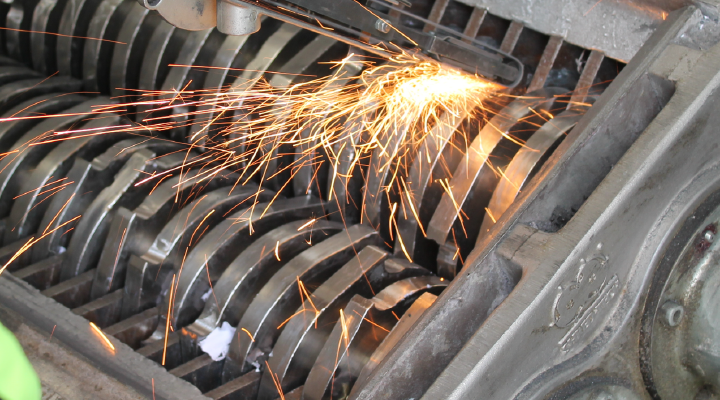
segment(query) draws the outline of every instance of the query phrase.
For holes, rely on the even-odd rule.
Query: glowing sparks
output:
[[[144,119],[146,129],[162,131],[186,127],[188,117],[193,118],[193,129],[190,133],[191,147],[202,144],[206,153],[187,160],[183,168],[189,165],[215,165],[211,175],[223,169],[236,169],[241,173],[238,182],[260,181],[261,186],[282,179],[272,185],[283,189],[301,168],[313,168],[313,181],[322,163],[329,165],[331,189],[353,175],[352,170],[376,153],[383,155],[379,171],[389,170],[392,179],[383,186],[383,190],[400,189],[398,178],[404,175],[402,171],[425,140],[432,140],[432,127],[440,123],[440,116],[449,113],[456,115],[471,113],[481,102],[499,89],[495,84],[427,59],[402,53],[382,65],[361,61],[354,54],[334,64],[335,74],[321,78],[302,81],[285,88],[274,88],[267,81],[256,79],[238,87],[189,90],[187,85],[180,90],[139,92],[143,99],[134,104],[152,104],[153,117]],[[406,192],[408,199],[401,199],[401,207],[408,206],[417,220],[418,211],[411,200],[412,193]],[[182,103],[198,111],[171,114]],[[351,66],[364,66],[365,71],[353,75]],[[147,178],[136,185],[171,172],[167,171]],[[352,150],[352,158],[340,159],[348,150]],[[341,202],[329,192],[327,197]]]
[[[194,237],[200,227],[203,226],[204,222],[215,212],[215,209],[214,209],[209,212],[208,213],[198,225],[191,236],[189,244],[192,245]],[[189,217],[190,213],[189,215],[188,213],[188,219]]]
[[[497,222],[496,218],[492,215],[491,211],[486,206],[485,210],[488,216],[489,216],[493,223],[497,223]]]
[[[92,322],[90,322],[90,325],[92,329],[101,339],[107,346],[110,350],[114,352],[115,351],[115,347],[109,339],[99,327]]]
[[[111,276],[111,280],[110,284],[112,287],[112,279],[114,279],[115,273],[116,268],[119,261],[119,260],[124,242],[126,237],[127,229],[126,227],[123,231],[120,242],[118,248]]]
[[[238,172],[237,186],[252,181],[259,183],[258,196],[268,185],[276,192],[259,215],[263,215],[301,169],[308,174],[306,191],[325,190],[319,183],[318,172],[323,165],[329,174],[330,192],[322,195],[338,203],[339,209],[356,200],[345,196],[338,197],[336,191],[345,191],[351,177],[360,175],[353,169],[366,167],[370,159],[378,155],[381,163],[374,167],[388,176],[379,189],[380,193],[364,194],[392,198],[392,220],[402,216],[415,218],[423,235],[426,229],[420,219],[420,204],[413,196],[407,170],[416,154],[422,156],[422,147],[428,141],[447,140],[435,136],[433,127],[444,123],[442,117],[449,115],[477,115],[476,110],[500,88],[495,84],[432,60],[403,52],[382,63],[372,63],[353,55],[334,63],[334,74],[315,79],[306,76],[287,87],[276,88],[257,76],[246,84],[232,87],[191,90],[189,81],[182,89],[145,91],[133,90],[139,98],[137,102],[97,106],[92,113],[96,117],[140,106],[150,116],[140,125],[122,125],[109,128],[65,130],[37,138],[32,145],[98,134],[158,132],[187,128],[192,121],[185,161],[178,167],[151,173],[133,185],[139,186],[154,180],[151,194],[164,180],[179,174],[178,187],[191,179],[198,183],[213,179],[224,171]],[[196,243],[209,227],[205,222],[213,213],[212,209],[190,236],[190,245]],[[403,253],[411,259],[399,235],[397,222],[390,221],[390,236],[399,238]],[[57,181],[50,184],[57,191],[71,182]],[[298,231],[311,227],[318,219],[310,219]],[[440,183],[450,196],[449,180]],[[190,168],[198,173],[190,178],[185,172]],[[275,245],[275,256],[280,261],[279,244]],[[204,151],[198,153],[189,151],[198,147]],[[53,117],[65,117],[71,114],[58,114]],[[16,119],[41,118],[30,116]]]
[[[16,260],[23,254],[27,251],[36,243],[40,241],[49,235],[60,229],[65,226],[79,219],[82,216],[76,216],[55,228],[49,231],[46,230],[38,239],[32,237],[18,250],[16,252],[0,269],[0,275]]]
[[[312,225],[318,220],[315,218],[310,220],[298,228],[297,231],[300,231],[311,225]]]
[[[306,302],[305,299],[307,299],[307,303],[312,307],[312,311],[315,315],[314,323],[315,321],[315,328],[317,328],[317,318],[320,314],[320,312],[317,308],[312,300],[310,292],[307,289],[302,281],[297,277],[298,286],[300,297],[300,301],[302,305],[300,310],[295,313],[282,322],[277,328],[279,330],[291,320],[295,317],[304,313],[307,311],[311,311],[305,306]]]
[[[0,30],[4,30],[13,31],[24,33],[35,33],[45,35],[50,35],[60,37],[65,37],[69,38],[89,40],[106,42],[115,44],[126,45],[127,43],[106,39],[80,36],[69,35],[57,33],[46,31],[40,31],[20,29],[14,28],[0,27]]]
[[[46,184],[38,188],[34,189],[13,197],[13,200],[17,199],[26,195],[37,191],[42,188],[54,185],[68,178],[63,178],[58,180],[57,180]],[[59,187],[63,187],[73,183],[75,182],[66,182],[66,183],[55,188],[38,193],[38,196],[43,194],[51,190],[55,190],[59,188]]]
[[[172,301],[174,293],[175,283],[175,273],[172,278],[170,291],[170,295],[168,297],[168,310],[166,318],[166,325],[164,339],[163,352],[162,361],[161,365],[165,366],[167,351],[167,345],[170,326],[171,315],[172,305]]]
[[[272,376],[273,382],[279,395],[281,400],[285,400],[285,397],[282,388],[281,383],[277,374],[273,373],[267,361],[265,361],[268,373]]]
[[[340,311],[341,336],[339,340],[336,353],[335,365],[336,369],[339,364],[340,360],[341,350],[344,346],[344,354],[347,354],[349,351],[350,341],[348,325],[348,319],[352,322],[352,316],[346,317],[343,310],[341,308]],[[334,375],[331,384],[331,393],[334,393],[334,387],[335,379]]]
[[[340,313],[340,317],[342,332],[342,340],[344,340],[346,349],[346,351],[350,344],[349,333],[347,323],[343,310],[341,308]]]
[[[253,343],[255,342],[254,338],[250,331],[249,331],[245,328],[241,328],[241,331],[245,332],[249,337]]]

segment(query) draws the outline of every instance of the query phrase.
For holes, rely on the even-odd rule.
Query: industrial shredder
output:
[[[715,399],[720,397],[720,239],[720,140],[714,118],[720,118],[720,6],[713,0],[6,0],[0,5],[0,222],[0,322],[14,332],[39,375],[45,399]],[[354,172],[349,167],[356,154],[338,143],[338,172],[328,167],[289,169],[293,155],[280,154],[272,160],[278,179],[238,183],[247,165],[229,169],[200,185],[170,172],[185,168],[187,160],[237,142],[218,133],[227,125],[208,105],[182,98],[187,92],[221,97],[223,88],[253,88],[262,81],[279,90],[338,73],[332,62],[344,60],[342,72],[354,76],[397,50],[492,83],[503,96],[461,114],[441,114],[422,155],[411,154],[400,172],[413,207],[394,209],[392,200],[405,194],[387,189],[393,175],[382,147]],[[173,130],[144,128],[153,115],[173,119]],[[223,337],[230,347],[220,355],[207,344]],[[70,133],[72,140],[37,142],[39,138]],[[149,176],[170,176],[149,185],[140,184]],[[233,120],[258,118],[236,112]],[[97,110],[116,104],[98,118]],[[207,129],[206,139],[191,139]]]

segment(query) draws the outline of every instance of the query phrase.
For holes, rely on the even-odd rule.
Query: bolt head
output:
[[[704,234],[704,239],[709,242],[713,242],[714,240],[714,233],[710,231],[706,231]]]
[[[390,32],[390,25],[382,19],[378,19],[375,23],[375,28],[380,32],[386,34]]]
[[[671,300],[667,300],[662,306],[661,309],[662,313],[662,317],[664,321],[667,325],[671,327],[675,327],[679,325],[684,315],[684,309],[682,306]]]

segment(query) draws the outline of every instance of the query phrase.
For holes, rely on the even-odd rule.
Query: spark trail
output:
[[[334,73],[328,76],[304,81],[282,89],[272,87],[266,80],[254,80],[239,86],[191,91],[152,91],[135,93],[139,101],[115,105],[119,109],[143,105],[153,106],[142,119],[146,129],[153,131],[185,132],[190,147],[204,150],[200,155],[188,156],[186,167],[203,165],[202,171],[192,177],[199,181],[210,179],[223,169],[240,172],[239,184],[254,181],[278,191],[286,189],[292,179],[302,168],[309,168],[314,179],[323,163],[329,170],[328,182],[332,183],[325,196],[329,200],[335,200],[355,168],[366,166],[374,153],[382,154],[382,163],[376,169],[389,171],[390,180],[381,187],[380,192],[402,187],[401,180],[412,156],[426,140],[446,140],[432,137],[433,126],[441,123],[443,114],[471,114],[500,89],[497,85],[434,61],[403,53],[383,63],[370,62],[353,55],[333,64]],[[361,63],[365,69],[359,74],[348,73],[350,63]],[[342,150],[352,150],[353,159],[341,159]],[[113,110],[110,106],[101,108],[105,112]],[[337,169],[340,162],[346,163],[344,168]]]

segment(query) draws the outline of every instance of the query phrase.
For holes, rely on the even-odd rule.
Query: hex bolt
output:
[[[671,300],[667,300],[661,307],[662,314],[664,321],[668,326],[673,327],[677,326],[681,321],[683,317],[684,313],[684,309],[682,306]]]
[[[714,239],[714,235],[713,232],[708,230],[704,234],[704,239],[707,241],[712,243]]]
[[[375,28],[380,32],[386,34],[390,32],[390,25],[382,19],[378,19],[375,23]]]

